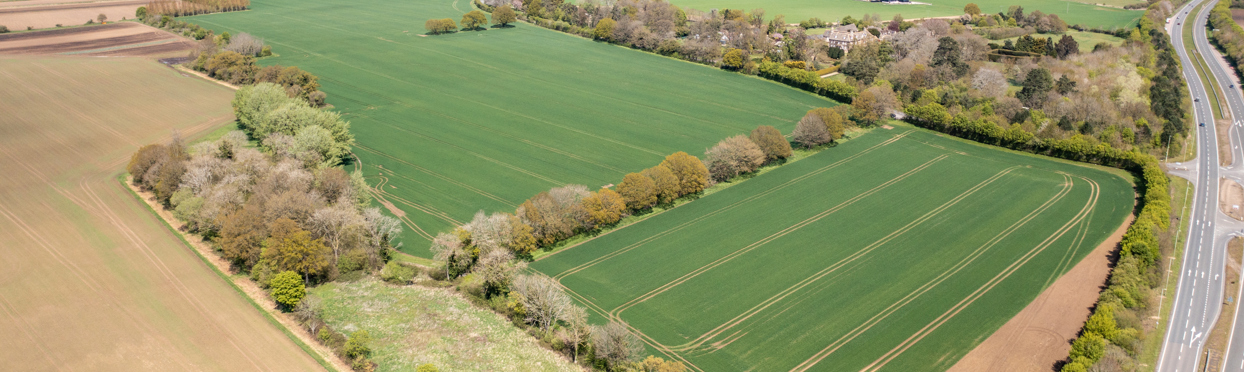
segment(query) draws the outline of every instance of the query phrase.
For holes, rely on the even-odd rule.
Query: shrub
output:
[[[381,278],[386,281],[397,284],[407,284],[414,278],[417,273],[415,268],[410,267],[400,264],[395,261],[391,261],[386,264],[380,273]]]
[[[297,272],[291,271],[284,271],[274,276],[271,280],[270,285],[272,289],[272,294],[275,300],[286,309],[292,309],[299,303],[306,294],[305,285],[302,278]]]
[[[0,33],[7,33],[11,31],[6,27],[7,26],[2,25],[0,25]]]
[[[419,366],[416,370],[416,372],[438,372],[438,368],[431,364],[424,364]]]
[[[260,57],[264,57],[271,56],[272,54],[271,47],[267,45],[264,45],[261,49],[260,53],[259,54]]]
[[[353,359],[360,359],[367,358],[371,353],[370,344],[372,340],[369,334],[366,330],[360,330],[351,333],[349,338],[345,344],[345,352],[347,356]]]
[[[140,20],[145,19],[148,13],[147,8],[144,6],[140,6],[142,7],[137,8],[135,14],[136,18]]]

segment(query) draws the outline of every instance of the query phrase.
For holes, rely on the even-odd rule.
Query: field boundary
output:
[[[255,309],[259,311],[270,324],[279,329],[294,343],[328,371],[340,372],[353,371],[333,356],[324,357],[318,349],[311,345],[322,346],[318,344],[309,344],[310,338],[290,329],[269,310],[262,307],[259,303],[267,299],[256,299],[253,295],[244,289],[219,267],[217,263],[208,258],[200,248],[187,239],[184,233],[179,231],[147,200],[128,181],[128,173],[122,172],[116,175],[117,181],[157,219],[167,228],[169,232],[178,237],[186,248],[196,254],[204,265],[210,268],[216,275],[227,283]]]

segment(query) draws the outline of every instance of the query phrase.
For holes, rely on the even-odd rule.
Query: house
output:
[[[861,31],[855,30],[855,25],[849,25],[849,28],[840,26],[829,30],[817,37],[825,41],[829,46],[841,49],[845,52],[849,52],[850,48],[856,45],[876,38],[872,34],[866,31]]]

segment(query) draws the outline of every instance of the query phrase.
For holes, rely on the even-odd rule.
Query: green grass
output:
[[[910,346],[880,369],[887,371],[938,371],[946,369],[1002,325],[1114,231],[1132,210],[1132,185],[1116,172],[982,146],[903,125],[891,130],[876,130],[846,143],[704,198],[533,263],[530,268],[554,276],[593,311],[594,322],[604,322],[603,314],[614,314],[645,335],[651,353],[690,362],[699,370],[789,370],[829,349],[810,370],[862,370],[897,347]],[[912,336],[920,337],[913,345],[902,344]],[[1100,194],[1092,198],[1095,183]]]
[[[424,19],[448,17],[458,19],[462,11],[471,9],[469,1],[383,0],[362,4],[345,0],[264,0],[253,2],[253,10],[192,17],[185,19],[217,31],[248,32],[266,40],[281,57],[263,59],[262,64],[296,65],[319,76],[329,102],[351,122],[359,145],[355,148],[370,184],[382,186],[386,199],[404,210],[408,219],[403,250],[417,256],[431,257],[418,229],[432,235],[470,219],[476,211],[510,211],[537,192],[572,183],[596,187],[620,182],[623,175],[656,165],[668,154],[682,150],[697,155],[727,136],[747,133],[758,125],[772,125],[787,134],[810,108],[832,106],[835,102],[766,80],[614,46],[524,24],[512,28],[422,37]]]
[[[492,311],[475,307],[460,295],[448,289],[433,289],[414,286],[393,286],[371,278],[348,283],[334,282],[311,289],[310,293],[322,298],[323,317],[330,326],[347,334],[357,330],[365,330],[374,338],[372,360],[379,364],[378,371],[414,371],[416,367],[426,363],[434,364],[440,371],[484,371],[513,370],[517,367],[524,371],[578,371],[569,360],[539,346],[534,339]]]
[[[888,20],[898,13],[909,19],[917,18],[953,16],[962,15],[964,6],[969,3],[977,3],[983,13],[1005,12],[1010,5],[1022,5],[1026,14],[1039,10],[1047,14],[1056,14],[1070,25],[1081,24],[1086,26],[1107,28],[1133,26],[1143,14],[1143,10],[1128,10],[1077,2],[1050,0],[988,0],[917,1],[932,5],[871,3],[857,0],[834,0],[830,1],[808,0],[789,0],[771,1],[749,0],[673,0],[672,3],[681,7],[708,11],[712,9],[743,9],[747,11],[757,8],[764,8],[768,19],[781,13],[789,23],[795,23],[815,16],[825,21],[837,22],[848,15],[858,19],[867,14],[879,14],[882,20]],[[1102,3],[1102,0],[1092,0],[1091,2]],[[1129,0],[1111,0],[1121,2]],[[1110,4],[1121,6],[1126,4]]]
[[[1182,25],[1184,46],[1193,64],[1196,72],[1209,94],[1205,99],[1209,99],[1212,107],[1214,108],[1213,113],[1214,119],[1222,119],[1224,114],[1219,101],[1219,96],[1220,89],[1217,83],[1217,79],[1211,78],[1206,64],[1200,53],[1196,50],[1193,32],[1194,22],[1186,22]],[[1205,4],[1199,4],[1190,11],[1190,14],[1198,14]],[[1193,97],[1200,97],[1194,94]]]
[[[1071,35],[1076,41],[1081,53],[1090,53],[1096,45],[1103,42],[1116,46],[1120,46],[1124,39],[1105,34],[1072,30],[1068,30],[1064,35]],[[1061,39],[1062,35],[1052,34],[1033,34],[1032,37],[1039,37],[1048,38],[1053,37],[1055,42]],[[1009,38],[989,41],[992,43],[1003,44],[1007,39],[1015,43],[1019,37]]]

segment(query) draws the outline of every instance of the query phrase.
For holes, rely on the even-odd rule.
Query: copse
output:
[[[487,24],[487,19],[484,13],[479,10],[473,10],[463,15],[461,22],[462,28],[465,30],[476,30],[480,29]]]
[[[425,27],[429,34],[436,35],[446,33],[451,33],[458,29],[453,20],[448,18],[444,18],[442,19],[431,19],[425,22]]]

